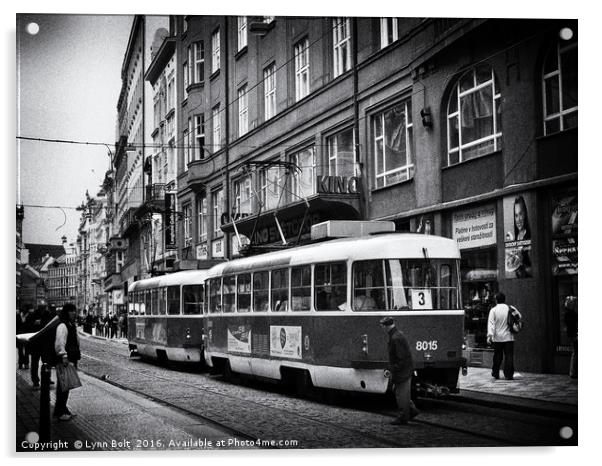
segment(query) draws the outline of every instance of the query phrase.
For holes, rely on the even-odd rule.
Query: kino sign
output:
[[[360,177],[355,176],[351,177],[337,176],[322,176],[318,175],[316,184],[318,193],[337,194],[358,194],[361,188]]]

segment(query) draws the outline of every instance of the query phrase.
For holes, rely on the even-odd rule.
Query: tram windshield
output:
[[[353,265],[353,300],[352,309],[356,311],[409,310],[433,310],[460,309],[459,280],[459,261],[454,259],[388,259],[382,260],[357,261]]]
[[[203,285],[182,285],[183,305],[183,314],[187,315],[196,314],[201,314],[203,307]]]

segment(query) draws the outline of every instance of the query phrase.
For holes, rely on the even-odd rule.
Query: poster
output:
[[[576,190],[560,192],[552,198],[552,211],[551,216],[552,238],[552,273],[557,276],[560,275],[573,275],[578,273],[578,198]]]
[[[519,193],[519,194],[505,197],[503,201],[505,242],[505,274],[506,278],[527,278],[533,276],[531,226],[530,215],[534,210],[533,199],[531,193]]]
[[[491,245],[496,243],[496,229],[495,206],[484,206],[474,209],[460,211],[453,214],[452,221],[452,229],[453,239],[457,242],[460,249],[467,249]]]
[[[229,352],[235,352],[249,354],[251,353],[251,326],[247,324],[241,324],[243,325],[230,326],[228,327],[227,336],[227,344]]]
[[[270,355],[275,357],[301,359],[302,355],[301,344],[302,346],[302,328],[295,326],[270,326]]]

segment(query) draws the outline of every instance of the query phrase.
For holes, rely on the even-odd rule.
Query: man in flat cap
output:
[[[390,424],[397,425],[407,425],[408,421],[418,415],[419,411],[415,406],[411,399],[411,382],[414,369],[411,351],[409,344],[405,336],[395,327],[395,323],[392,317],[385,317],[380,320],[380,324],[389,336],[388,347],[390,369],[394,392],[399,410],[399,416]]]

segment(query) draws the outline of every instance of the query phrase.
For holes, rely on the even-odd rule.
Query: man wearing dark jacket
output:
[[[406,425],[408,421],[418,415],[418,411],[411,399],[411,382],[414,369],[412,356],[409,344],[406,338],[395,326],[394,320],[390,317],[384,317],[380,323],[389,336],[388,345],[388,350],[391,376],[393,384],[393,388],[399,410],[399,417],[390,423],[396,425]]]

